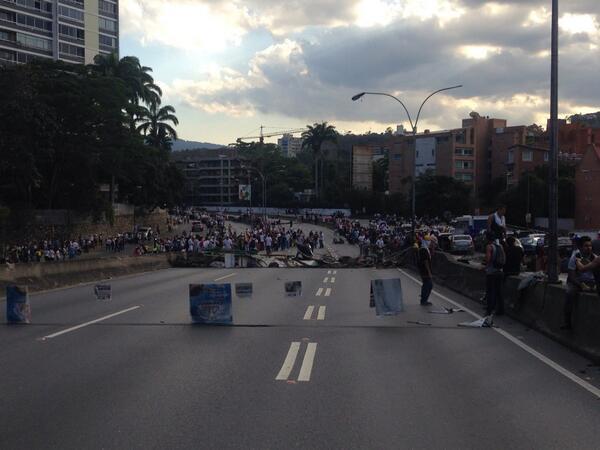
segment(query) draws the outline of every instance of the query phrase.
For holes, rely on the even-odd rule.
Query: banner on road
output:
[[[253,293],[253,284],[251,283],[237,283],[235,286],[235,290],[237,297],[251,297]]]
[[[189,290],[190,312],[193,323],[206,324],[231,324],[233,320],[232,315],[232,293],[230,284],[189,284]]]
[[[251,201],[251,185],[244,185],[240,184],[239,187],[239,200],[242,201]]]
[[[7,306],[6,310],[7,322],[15,324],[27,324],[31,323],[31,310],[29,300],[27,287],[20,287],[12,285],[6,287],[6,302]]]
[[[285,289],[286,296],[291,297],[297,297],[301,296],[302,292],[302,286],[301,281],[293,281],[291,282],[286,282],[284,287]]]
[[[402,287],[400,279],[385,279],[381,280],[371,280],[371,289],[372,301],[374,301],[377,316],[386,315],[395,315],[404,311]]]
[[[111,300],[112,298],[112,290],[111,285],[95,285],[94,289],[94,293],[98,301],[99,300]]]

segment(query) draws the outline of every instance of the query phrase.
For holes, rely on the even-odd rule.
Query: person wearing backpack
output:
[[[504,249],[493,232],[488,232],[486,235],[487,240],[485,261],[486,283],[487,314],[488,316],[494,313],[497,315],[503,315],[504,311],[504,304],[502,295],[503,269],[506,263],[506,255]]]

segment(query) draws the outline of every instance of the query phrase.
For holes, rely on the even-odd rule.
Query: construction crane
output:
[[[287,134],[293,134],[305,132],[307,128],[302,128],[280,131],[264,133],[264,129],[265,127],[261,125],[260,130],[260,136],[249,136],[238,138],[238,141],[243,141],[247,139],[259,139],[260,144],[264,143],[264,138],[270,137],[281,136]]]

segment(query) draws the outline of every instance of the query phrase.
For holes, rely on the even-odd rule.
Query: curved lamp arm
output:
[[[404,103],[401,100],[394,96],[390,94],[377,92],[362,92],[352,97],[352,100],[355,101],[361,98],[365,95],[377,95],[386,96],[392,98],[401,104],[405,111],[407,115],[412,129],[414,130],[416,125],[416,123],[413,125],[412,119],[408,110]]]
[[[419,109],[415,123],[415,128],[417,127],[421,112],[425,104],[430,98],[439,93],[445,91],[459,88],[463,87],[462,85],[459,85],[450,87],[440,89],[432,93],[424,100]]]

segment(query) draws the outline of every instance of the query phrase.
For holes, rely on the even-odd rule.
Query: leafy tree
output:
[[[30,64],[0,67],[0,82],[12,88],[0,91],[0,101],[4,107],[0,110],[0,202],[10,208],[11,215],[26,217],[25,211],[33,209],[67,209],[95,215],[110,209],[110,201],[99,190],[101,184],[120,185],[121,195],[149,208],[177,202],[183,184],[180,173],[165,157],[164,151],[144,144],[144,139],[132,126],[128,111],[140,101],[144,101],[143,90],[135,87],[145,86],[160,97],[160,91],[154,90],[145,75],[150,69],[142,67],[137,58],[119,60],[107,58],[98,60],[98,67],[74,65],[52,61],[37,61]],[[140,83],[134,83],[133,69],[138,70]],[[157,134],[164,140],[168,137]]]
[[[512,224],[526,226],[525,217],[528,211],[534,217],[548,217],[548,166],[544,165],[536,168],[532,171],[523,174],[517,185],[500,194],[497,202],[507,204],[507,221]],[[560,218],[574,218],[575,196],[575,166],[559,162],[558,195],[558,213]]]
[[[471,200],[472,187],[463,182],[450,177],[442,176],[435,176],[432,172],[428,172],[417,178],[416,187],[416,216],[442,217],[446,212],[450,212],[454,216],[468,213],[471,209]]]
[[[324,143],[329,142],[337,143],[338,134],[334,126],[326,124],[328,122],[324,122],[320,123],[316,123],[312,126],[307,124],[307,130],[302,133],[303,142],[302,144],[302,148],[309,148],[313,151],[314,166],[315,196],[318,200],[320,196],[319,185],[319,173],[323,174],[323,159],[322,148]],[[319,172],[319,162],[321,166],[321,170]]]

